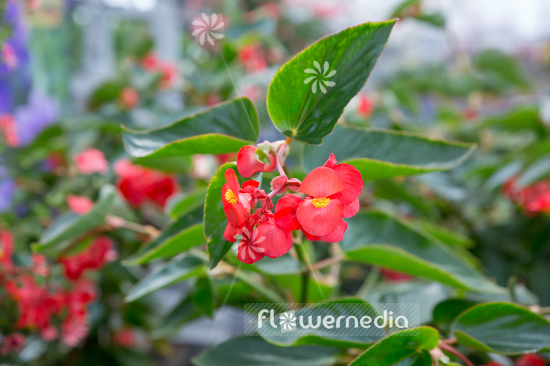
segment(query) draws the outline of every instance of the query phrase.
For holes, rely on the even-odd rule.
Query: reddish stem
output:
[[[280,175],[285,176],[286,176],[286,174],[283,168],[282,163],[283,157],[286,150],[288,146],[286,142],[280,146],[278,151],[277,154],[276,159],[277,169]]]
[[[456,349],[445,343],[440,341],[439,343],[439,347],[443,350],[448,352],[456,356],[462,361],[463,361],[466,366],[475,366],[466,356],[461,353]]]

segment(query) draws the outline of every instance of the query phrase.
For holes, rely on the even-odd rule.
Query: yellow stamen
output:
[[[312,204],[317,208],[323,208],[329,205],[330,201],[330,199],[328,198],[316,198],[312,200]]]
[[[237,203],[238,201],[237,197],[236,196],[231,189],[227,189],[226,193],[225,194],[225,198],[228,203],[233,204]]]

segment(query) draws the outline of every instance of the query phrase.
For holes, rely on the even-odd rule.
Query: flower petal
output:
[[[322,236],[327,235],[334,231],[340,223],[342,218],[343,208],[342,203],[336,199],[330,199],[329,203],[324,207],[315,207],[312,202],[312,198],[306,198],[299,204],[297,211],[297,218],[303,229],[313,236]]]
[[[222,186],[222,203],[224,212],[229,222],[234,226],[239,226],[243,225],[246,219],[246,215],[248,211],[244,207],[241,202],[238,201],[234,203],[230,203],[226,198],[226,194],[230,188],[229,184],[227,183]]]
[[[335,243],[343,240],[345,232],[347,228],[347,223],[343,220],[341,220],[340,223],[334,231],[327,235],[320,237],[320,240],[331,243]]]
[[[299,192],[317,198],[329,197],[343,190],[345,186],[343,181],[339,174],[334,169],[323,167],[319,167],[314,169],[306,176],[301,185]]]
[[[266,172],[271,171],[275,168],[276,164],[276,160],[275,155],[271,153],[267,154],[270,163],[267,164],[258,160],[258,158],[256,154],[257,148],[256,146],[249,145],[241,148],[239,151],[237,159],[237,168],[241,176],[248,178],[258,172]]]
[[[347,205],[344,206],[343,215],[344,218],[347,218],[355,216],[359,210],[360,207],[358,198],[356,200]]]
[[[224,237],[226,241],[231,242],[235,242],[237,238],[237,236],[241,234],[243,231],[243,227],[241,227],[233,226],[229,221],[224,232]]]
[[[337,161],[334,154],[332,152],[329,157],[323,166],[323,167],[332,168],[337,164]]]
[[[291,194],[287,194],[280,199],[277,203],[274,216],[276,225],[283,229],[291,231],[295,230],[299,230],[301,226],[296,216],[296,211],[298,207],[302,200],[299,196]]]
[[[337,198],[342,201],[343,205],[347,205],[351,203],[357,199],[361,193],[363,189],[363,180],[360,172],[354,167],[348,164],[336,164],[333,169],[340,177],[344,183],[344,189],[333,198]]]
[[[302,229],[302,233],[303,233],[307,240],[312,241],[316,241],[320,240],[320,237],[312,235],[308,233]]]
[[[224,176],[230,189],[236,194],[239,192],[240,186],[237,178],[235,173],[233,169],[227,169],[224,174]]]
[[[258,233],[254,240],[257,246],[264,249],[263,253],[271,258],[275,258],[284,255],[291,249],[293,242],[292,232],[279,228],[278,226],[265,223],[257,226]]]
[[[251,264],[256,262],[263,258],[266,255],[260,251],[260,250],[244,237],[243,237],[240,242],[238,246],[238,253],[237,258],[242,262],[247,264]]]

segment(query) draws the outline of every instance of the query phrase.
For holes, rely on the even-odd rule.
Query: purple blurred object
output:
[[[23,21],[23,12],[22,5],[14,1],[8,1],[6,7],[5,18],[6,22],[12,27],[12,31],[11,36],[5,43],[9,45],[14,52],[17,63],[17,69],[23,65],[28,63],[29,59],[29,53],[27,47],[28,31]],[[10,66],[0,61],[0,78],[6,76],[14,71]]]
[[[6,170],[3,166],[0,166],[0,214],[7,211],[11,208],[12,199],[14,195],[16,190],[16,186],[15,181],[8,176]]]
[[[58,117],[58,106],[55,100],[40,92],[34,91],[30,94],[27,105],[18,107],[13,114],[15,120],[16,120],[18,135],[23,146],[30,144],[43,130],[54,122]]]

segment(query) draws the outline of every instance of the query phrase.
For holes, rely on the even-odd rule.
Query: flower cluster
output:
[[[515,366],[546,366],[546,360],[542,357],[536,354],[525,354],[527,355],[520,356],[515,362]],[[482,366],[505,366],[498,362],[491,362],[489,363]]]
[[[160,59],[153,53],[151,53],[142,58],[141,65],[144,70],[155,73],[159,73],[161,77],[158,85],[162,89],[168,89],[174,86],[176,82],[178,77],[178,73],[177,69],[175,65],[169,62]]]
[[[163,208],[169,197],[178,192],[178,186],[176,178],[174,176],[162,173],[157,171],[133,164],[127,160],[121,159],[114,164],[114,172],[118,175],[117,186],[124,197],[133,207],[140,207],[147,202],[151,202]]]
[[[109,238],[97,238],[88,249],[79,254],[59,260],[65,270],[65,282],[49,281],[50,268],[45,257],[38,254],[32,254],[32,267],[17,266],[12,259],[14,247],[12,234],[4,230],[0,230],[0,241],[1,245],[0,258],[0,282],[7,295],[2,301],[13,301],[18,314],[15,329],[23,331],[37,331],[43,340],[50,341],[58,339],[70,346],[76,346],[88,333],[88,305],[97,297],[95,284],[82,275],[85,269],[97,270],[108,260],[112,259],[116,254],[112,248],[112,244]],[[25,345],[25,337],[23,333],[16,332],[5,336],[0,347],[0,353],[4,355],[17,352]]]
[[[550,214],[550,180],[546,180],[540,181],[530,186],[521,188],[517,187],[517,178],[513,178],[508,180],[503,187],[503,193],[512,200],[522,207],[528,214],[533,215],[540,213]]]
[[[358,198],[362,191],[363,181],[359,170],[348,164],[338,164],[332,153],[324,165],[313,170],[301,182],[295,178],[289,179],[285,173],[282,164],[288,145],[284,142],[254,146],[245,146],[240,151],[237,160],[237,169],[242,176],[249,177],[258,172],[269,172],[277,168],[280,175],[273,179],[271,183],[272,192],[268,194],[260,188],[258,181],[252,180],[245,181],[241,186],[234,171],[229,168],[225,173],[226,182],[222,189],[222,198],[223,208],[228,221],[224,236],[227,241],[234,242],[241,237],[238,247],[238,259],[245,263],[253,263],[267,256],[273,258],[284,255],[291,249],[293,242],[292,231],[301,230],[307,239],[313,241],[321,240],[334,243],[342,240],[348,224],[342,219],[354,216],[359,210]],[[283,195],[277,203],[274,211],[272,198],[277,195]],[[284,194],[289,189],[299,194]]]

